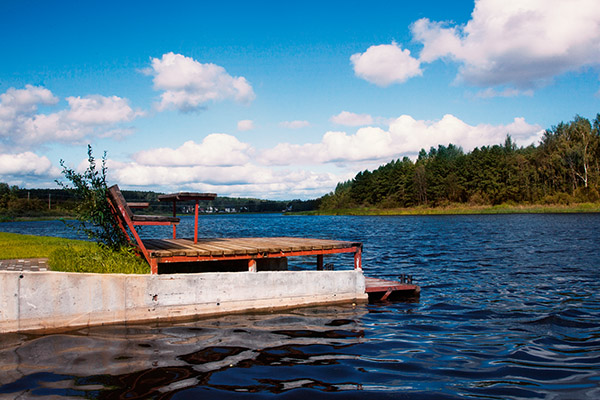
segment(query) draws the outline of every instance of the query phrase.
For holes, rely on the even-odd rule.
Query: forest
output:
[[[366,170],[358,173],[353,179],[338,184],[335,190],[319,199],[319,210],[336,210],[361,207],[396,208],[422,206],[438,207],[453,204],[486,205],[511,204],[562,204],[598,202],[600,198],[598,191],[600,180],[600,113],[593,122],[579,116],[567,123],[561,123],[546,130],[539,144],[519,148],[508,134],[503,144],[480,147],[466,154],[463,149],[452,144],[433,147],[427,151],[422,148],[415,162],[406,157],[389,162],[373,171]]]

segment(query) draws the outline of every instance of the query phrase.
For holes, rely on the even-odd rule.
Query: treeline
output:
[[[508,135],[503,145],[483,146],[465,154],[461,148],[451,144],[420,152],[415,163],[406,157],[388,163],[371,172],[367,170],[358,173],[354,179],[338,184],[335,191],[320,198],[320,210],[328,210],[371,206],[383,208],[410,207],[424,205],[436,207],[456,203],[479,205],[493,205],[505,203],[524,204],[567,204],[599,201],[600,165],[600,113],[593,122],[577,115],[572,122],[558,124],[545,132],[538,146],[518,147]]]
[[[73,191],[62,189],[28,189],[11,186],[6,183],[0,182],[0,221],[24,217],[46,217],[69,216],[73,215],[78,202]],[[216,212],[250,212],[255,213],[266,212],[299,211],[314,210],[317,206],[317,200],[302,200],[280,201],[246,198],[218,197],[212,201],[200,202],[200,207],[206,209],[210,206]],[[147,202],[151,205],[143,213],[158,214],[167,214],[172,212],[172,203],[158,202],[158,197],[161,193],[150,191],[138,191],[122,190],[124,197],[130,202]],[[192,212],[193,202],[177,202],[178,214],[182,214]]]

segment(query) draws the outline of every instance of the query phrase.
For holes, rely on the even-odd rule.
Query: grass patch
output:
[[[74,272],[101,273],[140,274],[145,274],[150,273],[150,268],[148,264],[145,260],[138,256],[131,250],[124,249],[120,251],[115,251],[95,245],[93,249],[86,249],[68,246],[54,250],[51,254],[49,260],[49,266],[53,271]]]
[[[83,241],[52,237],[28,235],[0,232],[0,242],[3,244],[0,247],[0,259],[44,258],[49,258],[51,253],[58,248],[63,248],[67,246],[88,250],[98,246],[95,243]]]
[[[101,247],[95,243],[91,242],[61,238],[7,233],[0,232],[0,242],[4,245],[0,246],[0,259],[49,258],[48,263],[52,271],[75,272],[106,273],[141,274],[150,273],[150,267],[143,259],[135,255],[133,251],[124,250],[116,252]]]

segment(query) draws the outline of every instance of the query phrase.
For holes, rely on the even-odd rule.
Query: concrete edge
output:
[[[97,325],[162,321],[175,321],[233,313],[262,312],[309,306],[368,301],[365,291],[365,281],[362,271],[300,271],[244,272],[161,275],[87,274],[55,272],[16,272],[0,271],[0,332],[44,332],[73,329]]]

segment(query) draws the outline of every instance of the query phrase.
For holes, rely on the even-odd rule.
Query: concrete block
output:
[[[0,271],[0,332],[58,329],[112,323],[161,319],[169,319],[266,309],[272,309],[341,302],[366,301],[365,280],[361,270],[345,271],[289,271],[225,272],[163,275],[139,275],[93,274],[51,272],[18,272]]]

